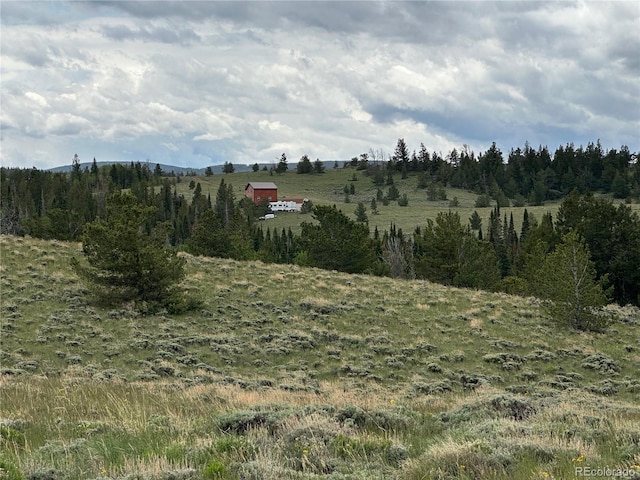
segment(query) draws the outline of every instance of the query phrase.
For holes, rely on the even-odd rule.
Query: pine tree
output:
[[[596,281],[596,273],[594,265],[590,258],[589,250],[584,241],[577,232],[572,231],[562,237],[562,242],[553,253],[547,256],[535,280],[536,291],[543,297],[552,301],[548,308],[550,313],[555,320],[568,324],[577,329],[601,331],[605,328],[607,322],[605,318],[596,311],[607,303],[607,296],[602,286],[602,281]]]
[[[354,212],[356,216],[356,221],[363,223],[367,223],[368,221],[368,217],[366,212],[366,208],[363,202],[359,202]]]
[[[402,171],[403,167],[406,174],[406,168],[410,160],[409,153],[407,146],[403,138],[398,138],[397,145],[393,157],[395,164],[397,169]]]
[[[296,172],[298,174],[307,174],[312,173],[313,169],[312,163],[307,155],[303,155],[297,165]]]
[[[281,157],[278,164],[276,168],[276,172],[279,174],[285,173],[288,169],[288,167],[287,158],[285,153],[282,153]]]
[[[393,201],[398,199],[400,195],[400,193],[398,189],[395,185],[391,185],[388,190],[387,197],[388,199]]]
[[[86,223],[82,240],[82,248],[88,265],[82,264],[76,259],[71,260],[75,271],[88,282],[90,287],[97,296],[104,301],[138,301],[145,302],[149,308],[160,307],[170,308],[179,302],[178,297],[180,292],[177,286],[185,275],[184,268],[185,260],[177,256],[177,250],[166,246],[168,231],[167,224],[148,225],[155,213],[155,208],[141,205],[131,193],[113,195],[108,198],[106,206],[106,219]]]
[[[327,269],[333,269],[349,273],[358,273],[372,271],[376,263],[368,228],[365,224],[355,222],[350,219],[334,206],[316,206],[314,210],[315,223],[305,222],[301,224],[302,229],[300,242],[305,253],[301,255],[309,265]]]

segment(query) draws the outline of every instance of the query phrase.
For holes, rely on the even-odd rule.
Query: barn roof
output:
[[[250,185],[254,190],[257,189],[277,189],[277,186],[272,182],[249,182],[245,188],[245,191]]]

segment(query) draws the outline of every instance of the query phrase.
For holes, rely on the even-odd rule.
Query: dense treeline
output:
[[[546,200],[558,199],[576,189],[579,193],[593,192],[612,193],[615,198],[626,198],[630,196],[640,196],[640,167],[637,153],[632,154],[626,146],[605,152],[600,143],[589,143],[586,148],[576,147],[572,144],[558,147],[552,156],[547,147],[532,148],[528,143],[522,148],[511,149],[506,159],[495,143],[485,152],[477,156],[465,146],[461,151],[454,149],[445,156],[434,152],[430,154],[422,143],[419,149],[410,154],[404,139],[399,139],[393,154],[386,159],[384,154],[364,153],[351,159],[351,166],[367,172],[378,186],[386,184],[390,172],[399,172],[404,176],[412,172],[419,175],[418,186],[425,189],[430,182],[469,190],[492,197],[502,206],[507,206],[510,198],[515,205],[540,205]]]
[[[511,150],[506,161],[495,144],[477,157],[467,149],[451,152],[445,157],[427,151],[422,144],[418,153],[410,154],[403,139],[399,139],[394,154],[385,159],[372,153],[358,156],[345,166],[365,171],[375,185],[392,187],[395,175],[418,175],[418,188],[438,189],[445,185],[469,189],[497,202],[485,229],[476,212],[467,220],[452,212],[444,212],[407,235],[392,225],[389,231],[370,233],[365,221],[354,222],[335,207],[317,206],[313,211],[314,222],[304,222],[299,236],[291,231],[264,229],[254,220],[265,213],[267,204],[257,206],[245,198],[236,200],[231,187],[222,180],[215,200],[202,194],[200,183],[190,182],[191,199],[177,194],[176,185],[182,177],[164,177],[159,165],[152,171],[147,164],[114,165],[81,169],[76,156],[70,173],[58,173],[29,169],[1,169],[1,232],[80,241],[84,225],[104,216],[107,197],[125,190],[132,193],[139,204],[153,209],[146,228],[150,231],[159,223],[168,225],[166,242],[197,254],[314,266],[351,272],[364,272],[410,278],[423,278],[450,285],[506,291],[522,294],[536,294],[536,272],[569,232],[577,233],[588,249],[597,277],[610,285],[612,298],[621,303],[640,303],[640,221],[629,207],[592,195],[590,191],[611,192],[615,198],[640,194],[640,169],[636,156],[625,147],[604,152],[599,143],[577,148],[570,145],[558,148],[552,157],[546,147]],[[534,204],[567,195],[555,220],[548,214],[537,220],[525,210],[524,222],[519,226],[500,212],[500,206]],[[322,173],[320,162],[312,164],[305,155],[300,161],[298,173]],[[286,166],[285,154],[280,163]]]

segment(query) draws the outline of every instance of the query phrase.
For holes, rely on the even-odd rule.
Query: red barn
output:
[[[245,188],[245,195],[252,200],[256,205],[267,199],[269,202],[273,202],[277,201],[277,186],[272,182],[249,182]]]

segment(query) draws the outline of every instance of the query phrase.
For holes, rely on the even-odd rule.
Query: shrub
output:
[[[420,457],[407,461],[405,465],[406,479],[411,480],[419,480],[429,478],[453,479],[458,478],[496,478],[505,476],[506,469],[502,458],[497,458],[492,452],[492,447],[482,440],[471,440],[459,442],[452,439],[447,439],[431,446]]]
[[[224,478],[225,473],[226,475],[227,470],[224,464],[217,460],[215,460],[208,463],[203,470],[203,475],[204,479],[220,479]]]
[[[24,476],[14,464],[7,459],[0,457],[0,477],[4,480],[23,480]]]
[[[0,444],[7,444],[19,446],[21,447],[25,445],[25,437],[23,433],[14,428],[4,425],[0,425]]]
[[[524,420],[536,412],[536,410],[527,399],[523,399],[510,395],[500,395],[490,399],[490,404],[493,409],[504,417],[519,421]]]
[[[254,410],[250,410],[228,413],[220,415],[216,420],[217,427],[224,433],[244,434],[249,430],[254,428],[265,427],[271,432],[275,432],[280,426],[285,419],[294,413],[286,409],[276,409],[265,407]]]
[[[364,410],[357,406],[349,405],[351,406],[346,406],[339,410],[336,416],[337,420],[342,423],[350,423],[354,425],[359,427],[363,426],[366,420],[366,414]]]
[[[452,387],[449,381],[444,380],[428,383],[417,383],[413,385],[413,391],[419,394],[423,394],[430,395],[440,394],[452,391]]]
[[[489,195],[481,195],[477,197],[474,207],[478,208],[482,208],[489,207],[491,204],[491,199]]]
[[[581,364],[582,368],[594,370],[598,371],[604,374],[614,374],[620,371],[620,367],[612,358],[607,355],[600,353],[587,356]]]

